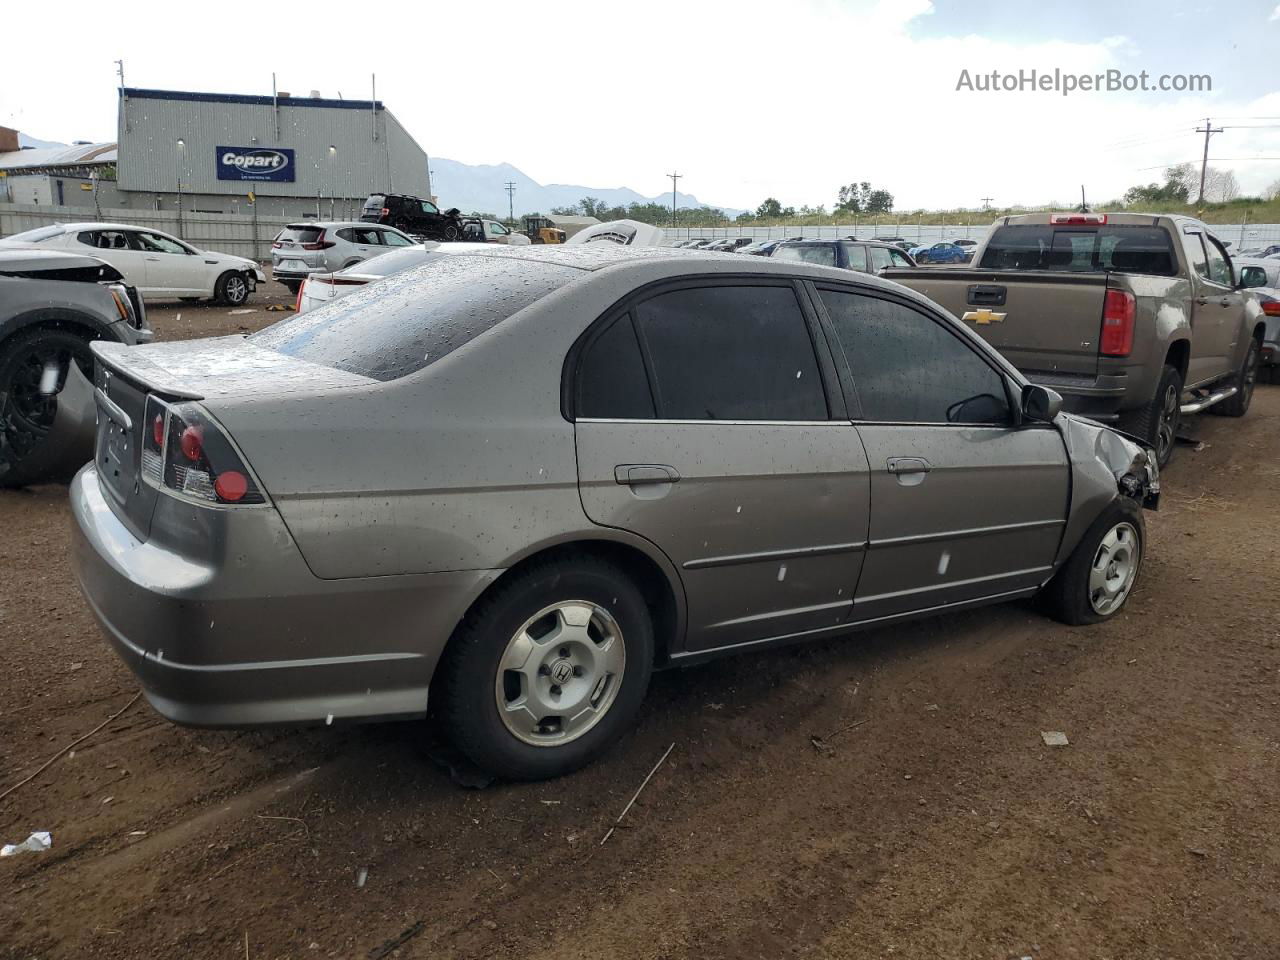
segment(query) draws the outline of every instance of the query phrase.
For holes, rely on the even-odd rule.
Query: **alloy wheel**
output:
[[[572,600],[549,605],[530,617],[510,639],[499,662],[495,680],[495,695],[498,712],[505,728],[522,743],[538,746],[558,746],[583,736],[604,718],[621,688],[626,658],[621,626],[606,609],[590,601]]]
[[[248,293],[248,286],[245,280],[240,275],[235,275],[227,279],[225,287],[225,294],[229,303],[236,305],[243,303],[247,299]]]
[[[1130,522],[1121,522],[1112,527],[1103,538],[1092,561],[1088,581],[1089,601],[1093,611],[1101,616],[1108,616],[1116,611],[1124,602],[1133,586],[1139,568],[1141,555],[1140,539],[1135,527]]]

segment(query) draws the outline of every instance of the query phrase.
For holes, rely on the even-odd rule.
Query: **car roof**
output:
[[[516,259],[574,268],[589,272],[633,268],[646,265],[665,268],[663,274],[779,276],[798,277],[818,281],[835,280],[893,291],[926,304],[932,303],[924,297],[898,284],[870,274],[854,273],[848,270],[793,261],[780,261],[769,258],[744,257],[738,253],[667,247],[638,247],[602,242],[565,248],[559,245],[502,246],[485,244],[485,249],[458,253],[458,257],[474,256]]]
[[[100,266],[104,263],[97,258],[72,251],[35,247],[9,247],[0,249],[0,268],[9,269],[37,268],[42,269],[55,268],[61,266],[71,267]]]
[[[356,227],[367,229],[396,229],[384,224],[372,223],[368,221],[332,221],[305,220],[287,223],[285,229],[304,228],[322,228],[326,229],[333,228]]]

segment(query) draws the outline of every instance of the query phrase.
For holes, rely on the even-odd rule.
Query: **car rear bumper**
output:
[[[101,491],[94,465],[83,467],[71,485],[73,566],[83,592],[108,641],[140,681],[147,699],[162,715],[178,723],[199,726],[233,726],[421,717],[426,712],[428,685],[445,642],[472,600],[497,576],[498,570],[324,581],[311,575],[274,507],[206,508],[167,496],[159,497],[150,541],[138,541],[116,516]],[[206,555],[198,557],[159,542],[156,531],[178,530]]]

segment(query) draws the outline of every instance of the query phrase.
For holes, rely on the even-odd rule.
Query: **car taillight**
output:
[[[1102,355],[1122,357],[1128,356],[1132,350],[1136,315],[1136,299],[1131,292],[1120,290],[1107,290],[1105,299],[1100,349]]]
[[[380,217],[386,217],[389,215],[390,211],[388,207],[382,207],[380,213]]]
[[[301,307],[306,286],[310,279],[311,278],[306,278],[299,286],[295,304],[295,312],[301,312]]]
[[[197,500],[219,504],[262,504],[265,499],[240,457],[221,430],[196,403],[169,404],[150,394],[144,410],[149,428],[145,431],[142,456],[144,476],[153,484]]]
[[[1107,214],[1099,214],[1070,213],[1072,214],[1054,214],[1050,216],[1050,223],[1054,225],[1103,225],[1107,223]]]
[[[271,244],[273,249],[279,249],[284,245],[279,241],[275,241]]]
[[[321,230],[315,241],[301,244],[303,250],[313,251],[327,249],[331,248],[335,246],[335,242],[326,240],[326,231]]]
[[[1267,316],[1280,317],[1280,301],[1276,300],[1272,300],[1261,303],[1262,312]]]

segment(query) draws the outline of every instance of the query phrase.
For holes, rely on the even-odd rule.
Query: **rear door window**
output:
[[[640,303],[634,311],[641,347],[648,359],[657,417],[669,420],[745,420],[790,421],[827,420],[828,409],[812,340],[793,286],[712,286],[671,290]]]
[[[867,248],[864,244],[848,243],[843,243],[849,269],[864,272],[868,271],[868,257]]]
[[[825,243],[823,244],[784,244],[777,247],[772,254],[775,259],[801,262],[836,267],[836,253],[834,244]]]
[[[548,263],[457,255],[441,257],[262,330],[248,339],[255,345],[311,362],[385,381],[397,379],[421,369],[461,347],[524,308],[583,273],[576,269]]]
[[[893,265],[893,261],[891,257],[890,249],[886,247],[868,246],[867,251],[870,263],[870,271],[877,272]]]
[[[899,303],[844,290],[822,289],[820,293],[846,358],[865,421],[882,422],[948,424],[1010,424],[1011,412],[1003,377],[969,345],[934,318]]]
[[[399,233],[391,231],[380,231],[380,235],[384,244],[391,247],[404,247],[413,245],[412,240]]]
[[[655,408],[631,314],[628,312],[610,324],[585,346],[578,365],[577,390],[574,407],[576,416],[584,418],[617,419],[652,419],[655,415]]]

